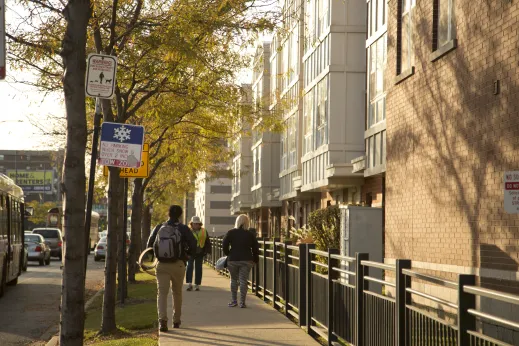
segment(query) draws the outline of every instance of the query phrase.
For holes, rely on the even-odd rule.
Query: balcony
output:
[[[231,201],[231,214],[235,214],[234,215],[247,212],[250,211],[252,203],[252,199],[251,194],[240,194],[235,196],[234,196]]]

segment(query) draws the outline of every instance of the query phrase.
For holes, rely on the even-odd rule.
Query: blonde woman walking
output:
[[[241,308],[246,308],[246,298],[248,287],[248,279],[251,268],[259,261],[259,245],[253,233],[249,231],[249,219],[247,215],[242,214],[237,217],[235,224],[235,228],[227,232],[223,240],[223,249],[224,253],[227,257],[227,264],[231,279],[230,283],[231,293],[231,302],[227,305],[230,307],[236,307],[238,304],[237,298],[238,284],[240,288],[240,300],[239,304]]]

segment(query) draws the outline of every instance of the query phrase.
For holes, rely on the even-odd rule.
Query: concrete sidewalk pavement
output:
[[[240,345],[256,346],[268,346],[272,345],[287,346],[320,345],[316,341],[296,325],[270,306],[250,293],[247,298],[247,308],[242,309],[238,307],[230,308],[226,305],[230,300],[229,279],[219,275],[211,268],[204,265],[203,282],[200,291],[183,292],[182,324],[180,329],[172,329],[172,301],[170,296],[168,301],[169,317],[169,331],[165,333],[159,333],[159,345],[163,346],[184,345],[182,346],[201,345],[230,346]]]

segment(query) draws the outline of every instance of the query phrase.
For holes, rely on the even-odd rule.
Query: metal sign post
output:
[[[85,236],[85,279],[89,252],[90,240],[89,242],[90,232],[92,207],[98,146],[102,113],[101,108],[101,99],[113,99],[116,82],[117,57],[113,56],[97,54],[89,54],[87,61],[87,70],[85,80],[85,93],[87,97],[96,97],[96,103],[94,121],[94,127],[92,143],[92,150],[86,208],[84,238]]]
[[[128,178],[124,178],[124,201],[123,220],[124,218],[123,226],[122,249],[120,253],[119,264],[119,271],[118,275],[119,281],[119,291],[120,303],[124,305],[125,299],[127,296],[127,267],[126,252],[127,230],[127,222],[128,214],[127,216],[128,200]]]
[[[4,80],[6,76],[6,41],[5,18],[5,0],[0,0],[0,80]]]

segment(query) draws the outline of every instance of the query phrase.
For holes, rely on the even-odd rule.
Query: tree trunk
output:
[[[151,213],[150,211],[151,205],[146,205],[143,209],[143,213],[142,228],[141,232],[142,238],[142,248],[145,249],[147,248],[147,242],[149,238],[151,231]]]
[[[116,276],[117,264],[118,242],[118,235],[120,227],[120,216],[122,211],[121,200],[122,200],[121,191],[122,180],[119,176],[119,168],[115,167],[109,167],[108,211],[108,223],[107,250],[105,268],[105,286],[103,306],[101,330],[102,333],[108,333],[116,329],[115,311],[116,297]]]
[[[64,221],[63,229],[65,238],[61,306],[60,345],[83,345],[84,329],[84,321],[85,285],[84,276],[85,240],[84,233],[85,211],[85,155],[87,138],[85,96],[86,48],[87,30],[91,9],[89,0],[70,0],[63,11],[67,24],[65,35],[63,39],[61,54],[64,65],[63,87],[64,91],[67,122],[67,135],[63,174],[63,199]]]
[[[135,274],[138,270],[138,266],[137,264],[138,258],[141,252],[141,232],[140,227],[142,218],[143,194],[142,188],[143,182],[143,178],[138,178],[134,180],[134,189],[132,197],[131,233],[131,240],[129,254],[128,282],[135,283]]]

